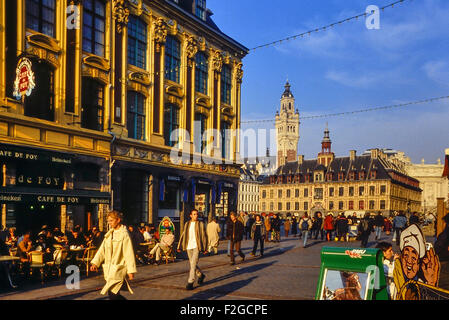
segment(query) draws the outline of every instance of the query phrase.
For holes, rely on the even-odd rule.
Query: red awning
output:
[[[449,155],[446,155],[445,158],[445,164],[443,173],[443,177],[447,177],[449,180]]]

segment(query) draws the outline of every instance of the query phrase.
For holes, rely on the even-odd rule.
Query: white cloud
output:
[[[430,61],[426,63],[423,67],[423,69],[425,72],[428,78],[440,84],[442,84],[446,86],[449,86],[449,62],[447,61],[440,60],[438,61]]]

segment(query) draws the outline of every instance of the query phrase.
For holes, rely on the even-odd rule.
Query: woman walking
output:
[[[260,215],[256,215],[255,217],[255,221],[252,226],[251,231],[251,237],[254,241],[253,250],[251,253],[252,256],[255,256],[257,249],[258,243],[260,243],[260,253],[261,257],[263,257],[264,245],[264,241],[266,233],[265,232],[265,227],[263,222],[261,219]]]
[[[91,263],[91,271],[96,272],[101,265],[103,265],[104,276],[106,283],[101,292],[102,296],[108,293],[110,300],[127,300],[120,294],[120,290],[128,290],[132,295],[133,293],[126,277],[130,280],[134,280],[134,274],[137,272],[132,242],[128,230],[122,223],[123,216],[121,212],[112,211],[107,214],[107,221],[110,229],[106,234],[102,243]]]

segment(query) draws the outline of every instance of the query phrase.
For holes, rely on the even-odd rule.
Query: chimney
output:
[[[298,158],[298,164],[303,164],[304,160],[304,155],[299,155]]]
[[[356,157],[356,150],[350,150],[350,159],[351,161],[355,161]]]
[[[371,149],[371,158],[373,159],[377,159],[379,154],[379,150],[377,149]]]

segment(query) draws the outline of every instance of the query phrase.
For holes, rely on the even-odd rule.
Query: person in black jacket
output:
[[[370,213],[366,212],[364,217],[360,222],[358,228],[360,236],[361,244],[361,248],[366,248],[368,243],[369,237],[371,233],[373,230],[373,222],[371,218],[370,217]]]
[[[271,222],[271,226],[274,232],[274,237],[273,242],[280,242],[280,237],[281,221],[279,217],[279,214],[277,214],[276,213],[275,218],[273,218]]]
[[[415,213],[417,212],[413,212],[409,218],[409,225],[415,224],[419,226],[420,222],[419,216]]]
[[[241,250],[241,242],[243,238],[244,231],[244,227],[241,221],[237,219],[235,212],[230,212],[230,219],[227,226],[227,239],[230,240],[230,251],[231,265],[235,265],[234,247],[242,259],[242,263],[246,257]]]
[[[381,212],[378,212],[378,213],[374,219],[375,238],[376,240],[380,239],[381,235],[384,225],[384,218]]]

